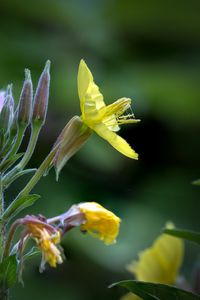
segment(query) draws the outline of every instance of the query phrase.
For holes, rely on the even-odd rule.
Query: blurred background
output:
[[[76,81],[78,65],[81,58],[85,59],[104,95],[106,103],[110,103],[119,98],[125,96],[133,99],[133,110],[136,117],[141,119],[140,124],[124,126],[119,133],[139,152],[140,161],[134,161],[124,157],[99,137],[94,134],[84,146],[68,163],[63,170],[58,183],[53,170],[38,185],[33,192],[42,194],[42,198],[31,209],[31,213],[41,213],[48,217],[58,214],[68,209],[72,204],[87,201],[96,201],[115,212],[122,220],[120,235],[116,244],[108,247],[77,230],[72,231],[61,241],[67,260],[55,270],[48,268],[43,274],[39,274],[38,269],[40,257],[30,260],[26,263],[24,275],[25,286],[16,285],[12,292],[12,298],[16,300],[35,299],[67,299],[72,300],[117,299],[125,292],[120,289],[108,290],[108,285],[117,280],[133,278],[124,268],[130,261],[137,258],[137,253],[150,245],[160,232],[166,221],[171,220],[179,227],[200,230],[199,218],[200,204],[200,189],[192,185],[192,181],[200,176],[200,145],[199,141],[200,119],[200,1],[161,1],[103,0],[72,0],[29,0],[0,0],[0,87],[5,88],[8,83],[13,82],[15,100],[18,100],[23,81],[23,71],[26,66],[31,70],[35,89],[40,74],[47,59],[52,61],[50,100],[47,120],[42,132],[30,166],[38,166],[49,152],[60,131],[71,117],[80,113]],[[198,258],[198,249],[191,244],[187,244],[182,272],[189,281]],[[20,178],[12,187],[11,193],[15,194],[26,183]],[[28,140],[28,131],[22,149]]]

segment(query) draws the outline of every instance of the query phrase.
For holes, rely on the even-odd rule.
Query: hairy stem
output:
[[[2,221],[2,217],[4,212],[4,197],[2,184],[1,175],[0,173],[0,260],[1,262],[3,250],[4,246],[5,234],[5,224],[3,220]]]

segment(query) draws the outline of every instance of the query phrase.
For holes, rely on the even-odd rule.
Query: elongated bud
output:
[[[25,79],[21,93],[20,98],[18,112],[18,124],[21,125],[25,126],[25,127],[29,125],[32,112],[32,107],[33,89],[32,84],[31,75],[30,71],[27,69],[25,69]]]
[[[0,128],[4,130],[5,133],[9,133],[9,130],[12,124],[14,113],[13,114],[14,108],[14,100],[12,94],[12,85],[9,85],[7,89],[7,91],[5,97],[4,102],[0,115]]]
[[[87,140],[91,134],[92,132],[90,128],[86,126],[78,116],[74,116],[68,123],[64,128],[62,131],[55,144],[55,146],[59,143],[61,144],[60,145],[54,159],[53,164],[55,168],[56,172],[56,177],[58,181],[59,174],[61,170],[69,159],[78,151]]]
[[[37,88],[36,93],[34,99],[33,114],[32,119],[33,123],[37,123],[42,126],[44,123],[45,122],[48,105],[49,92],[50,78],[50,72],[49,74],[50,68],[50,61],[47,61],[44,69],[40,77]]]

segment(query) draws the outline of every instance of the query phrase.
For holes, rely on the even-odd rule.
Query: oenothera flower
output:
[[[134,275],[137,280],[156,283],[169,284],[175,284],[183,258],[184,250],[184,245],[181,239],[164,234],[162,234],[156,239],[151,247],[146,249],[139,254],[139,261],[134,261],[126,268]],[[126,295],[120,300],[135,300],[142,299],[131,293]],[[169,223],[171,224],[167,224],[167,228],[174,228],[173,224]]]
[[[20,257],[22,257],[25,246],[28,239],[33,239],[36,243],[36,245],[42,254],[42,258],[40,267],[40,271],[43,271],[46,263],[47,263],[52,267],[56,267],[56,265],[63,262],[61,251],[61,249],[59,245],[60,241],[60,231],[53,226],[47,223],[46,220],[36,216],[29,216],[29,215],[25,217],[16,221],[11,228],[10,235],[12,239],[13,234],[18,226],[23,225],[24,227],[18,246]]]
[[[82,203],[77,206],[84,215],[86,220],[81,226],[81,230],[86,231],[94,237],[98,238],[108,245],[113,243],[115,242],[119,232],[120,220],[117,216],[110,211],[106,209],[99,204],[94,202],[85,202],[87,203]]]
[[[125,140],[116,133],[122,124],[136,123],[140,120],[136,120],[131,109],[131,99],[127,98],[122,98],[116,101],[112,104],[106,106],[103,99],[103,95],[100,92],[98,87],[94,82],[92,74],[84,61],[81,59],[78,72],[78,92],[80,100],[81,116],[76,116],[72,118],[64,128],[58,138],[54,146],[54,147],[59,144],[58,150],[52,162],[56,170],[57,180],[61,170],[66,163],[83,145],[89,138],[93,131],[109,142],[113,147],[127,157],[134,159],[138,159],[138,155]],[[131,113],[124,114],[128,109]]]
[[[54,222],[59,222],[59,227],[62,228],[62,234],[64,234],[70,229],[74,227],[80,226],[81,230],[88,233],[94,237],[99,239],[103,241],[107,245],[111,244],[115,242],[119,232],[120,222],[121,220],[116,215],[99,204],[95,202],[85,202],[73,206],[65,213],[59,216],[47,220],[52,224]]]
[[[85,124],[113,146],[117,150],[126,156],[134,159],[138,159],[138,155],[130,146],[125,140],[115,133],[120,130],[120,125],[131,123],[135,123],[140,120],[136,120],[131,110],[131,99],[127,98],[122,98],[111,104],[106,106],[103,99],[103,96],[100,92],[98,87],[95,83],[91,72],[84,61],[85,60],[81,60],[79,67],[78,74],[78,92],[80,100],[81,118]],[[130,114],[124,114],[128,109],[130,110]]]
[[[41,215],[37,216],[30,216],[28,215],[15,221],[10,228],[3,255],[5,258],[11,254],[16,253],[20,262],[19,275],[19,281],[21,277],[23,268],[23,257],[27,255],[25,252],[28,240],[31,239],[35,241],[37,247],[42,254],[42,259],[40,267],[41,273],[44,269],[47,262],[51,267],[55,267],[63,262],[63,252],[60,243],[60,238],[66,234],[70,230],[75,227],[80,227],[81,231],[87,232],[92,235],[92,236],[101,240],[107,245],[114,243],[119,232],[120,220],[117,216],[97,203],[93,202],[86,202],[72,205],[70,209],[64,213],[60,215],[47,219]],[[11,247],[17,228],[23,226],[23,228],[18,243]]]

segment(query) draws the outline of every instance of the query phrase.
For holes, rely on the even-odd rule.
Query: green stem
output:
[[[13,178],[19,171],[23,170],[29,161],[34,151],[38,138],[41,128],[41,126],[37,126],[37,125],[32,127],[31,137],[29,143],[28,147],[22,159],[9,173],[5,175],[2,181],[3,187],[7,187],[6,188],[13,182]]]
[[[13,224],[12,224],[10,229],[9,232],[5,245],[3,253],[2,257],[3,255],[3,259],[4,258],[8,257],[10,252],[10,248],[12,243],[15,232],[17,228],[21,223],[21,219],[16,220]]]
[[[7,159],[12,158],[12,156],[14,156],[17,152],[22,142],[24,135],[25,130],[26,128],[25,126],[21,126],[18,131],[17,136],[15,142],[11,148],[10,152],[6,151],[7,152],[8,152],[6,156],[3,159],[0,165],[1,168],[2,166],[2,171],[4,172],[9,168],[13,165],[11,164],[9,164],[9,167],[3,168],[3,166],[5,163]],[[11,141],[7,147],[9,148],[11,145]]]
[[[0,219],[1,217],[0,224],[0,261],[2,261],[3,251],[4,251],[5,237],[5,223],[2,219],[2,217],[4,210],[4,198],[2,185],[1,174],[0,175]],[[3,300],[9,300],[9,290],[4,288],[3,286],[0,286],[0,299]]]
[[[8,154],[7,157],[11,157],[16,154],[22,142],[24,135],[24,131],[25,133],[26,126],[20,126],[18,130],[18,131],[17,135],[16,140],[11,150]]]
[[[47,169],[51,163],[56,153],[58,148],[60,145],[60,143],[56,145],[51,151],[42,163],[33,176],[24,188],[19,194],[16,198],[23,197],[29,194],[30,192],[41,178],[45,173]]]
[[[5,235],[5,223],[3,219],[2,218],[4,211],[4,196],[2,184],[1,175],[0,173],[0,262],[2,259],[2,255],[4,247]]]

